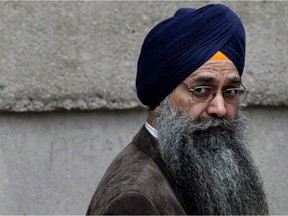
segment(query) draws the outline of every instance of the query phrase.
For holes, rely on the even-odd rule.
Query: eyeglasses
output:
[[[192,97],[192,98],[195,102],[202,103],[207,103],[214,99],[215,98],[217,94],[217,90],[212,87],[208,86],[199,86],[194,88],[194,89],[189,87],[188,85],[183,82],[182,82],[187,88],[191,93]],[[249,92],[242,83],[240,83],[243,88],[230,88],[223,91],[220,91],[225,101],[226,102],[230,104],[237,104],[243,102],[246,98]]]

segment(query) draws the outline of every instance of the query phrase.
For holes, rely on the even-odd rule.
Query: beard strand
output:
[[[249,151],[246,145],[247,140],[246,118],[242,110],[238,109],[234,118],[230,119],[223,118],[195,119],[191,118],[187,113],[175,110],[170,106],[167,98],[160,104],[161,110],[158,115],[157,121],[158,127],[158,149],[161,156],[165,163],[169,173],[169,177],[174,187],[176,193],[189,214],[230,214],[234,215],[245,214],[269,214],[268,207],[260,176]]]

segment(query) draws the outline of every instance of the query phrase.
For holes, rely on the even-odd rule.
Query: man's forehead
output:
[[[188,76],[186,80],[197,80],[195,79],[206,81],[216,81],[220,79],[224,79],[232,82],[235,81],[235,82],[240,81],[240,77],[238,72],[236,68],[233,63],[229,60],[211,60],[213,61],[208,61],[195,71],[189,76]]]
[[[226,70],[228,70],[232,72],[236,72],[238,73],[236,68],[232,62],[231,60],[209,60],[200,67],[193,73],[196,73],[202,71],[215,71],[222,72]]]

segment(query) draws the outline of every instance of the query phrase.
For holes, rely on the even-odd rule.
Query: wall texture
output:
[[[21,214],[70,215],[74,214],[83,215],[86,211],[95,189],[106,169],[116,154],[126,146],[145,121],[147,114],[143,111],[131,110],[129,111],[109,111],[75,112],[25,113],[18,113],[0,114],[0,138],[1,142],[0,155],[0,175],[1,179],[0,188],[0,214]],[[251,149],[263,178],[272,214],[288,214],[288,192],[287,183],[288,149],[287,142],[288,138],[287,127],[288,112],[286,107],[270,107],[262,108],[248,107],[247,110],[250,121]]]
[[[0,214],[84,214],[97,184],[113,158],[131,139],[146,119],[146,114],[138,100],[135,93],[135,81],[137,61],[143,39],[150,29],[158,22],[173,15],[178,7],[200,7],[210,1],[139,1],[94,1],[81,2],[73,1],[51,2],[29,1],[0,1],[0,159]],[[242,1],[236,2],[229,1],[223,2],[238,13],[246,28],[247,42],[246,66],[242,81],[251,92],[246,104],[250,119],[252,152],[262,174],[267,191],[272,214],[288,214],[287,162],[288,94],[287,74],[288,38],[288,2],[274,1]]]
[[[153,26],[160,21],[173,15],[178,7],[200,7],[208,2],[167,2],[163,1],[133,2],[100,2],[25,2],[0,2],[0,25],[1,29],[0,42],[1,75],[0,80],[0,109],[8,111],[45,111],[59,109],[72,109],[91,110],[101,108],[114,109],[133,108],[141,106],[135,94],[135,79],[137,60],[144,37]],[[239,2],[224,2],[239,14],[246,28],[247,34],[247,62],[246,71],[243,77],[244,82],[252,92],[247,102],[250,105],[288,105],[287,86],[287,63],[286,58],[288,50],[288,25],[287,2]]]

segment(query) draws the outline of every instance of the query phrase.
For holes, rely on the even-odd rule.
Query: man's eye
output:
[[[239,89],[227,89],[225,92],[225,94],[232,96],[240,94],[239,93]]]
[[[200,94],[209,94],[211,92],[211,88],[210,87],[202,86],[198,86],[200,87],[196,87],[194,90],[195,93]]]

